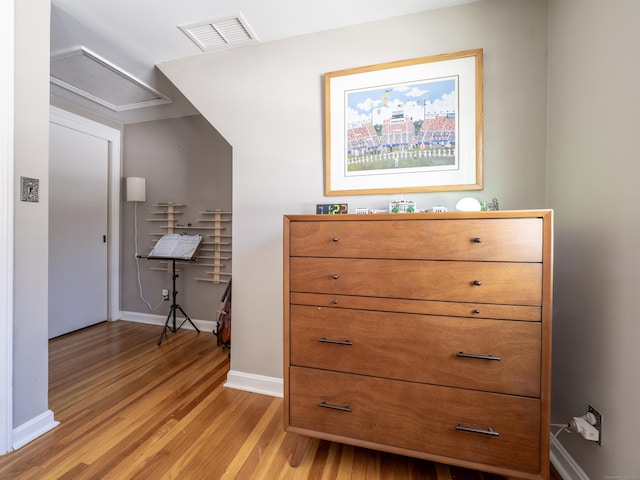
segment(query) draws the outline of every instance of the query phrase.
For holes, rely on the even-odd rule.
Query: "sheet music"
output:
[[[192,259],[202,239],[202,235],[191,235],[167,234],[160,238],[150,253],[148,257],[162,257],[173,258]]]

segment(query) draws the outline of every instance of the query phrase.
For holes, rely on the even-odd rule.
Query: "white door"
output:
[[[49,235],[49,338],[51,338],[107,320],[107,225],[109,146],[108,140],[50,122]]]

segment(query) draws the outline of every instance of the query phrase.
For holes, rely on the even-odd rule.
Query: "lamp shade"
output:
[[[130,202],[146,202],[146,179],[139,177],[126,177],[126,200]]]

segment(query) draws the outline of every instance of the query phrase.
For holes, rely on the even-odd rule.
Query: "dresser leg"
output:
[[[293,468],[299,466],[303,458],[311,439],[309,436],[298,435],[297,438],[290,464]]]

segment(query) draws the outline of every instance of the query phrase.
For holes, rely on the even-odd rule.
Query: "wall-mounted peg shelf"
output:
[[[200,249],[201,254],[201,258],[212,262],[210,263],[203,263],[204,266],[210,267],[214,270],[207,270],[206,274],[212,276],[204,278],[197,278],[197,280],[218,283],[228,283],[231,273],[230,268],[231,254],[231,241],[232,235],[229,233],[224,233],[231,222],[231,212],[226,212],[219,210],[199,212],[203,217],[197,221],[209,224],[205,228],[214,232],[206,234]]]
[[[165,234],[193,232],[193,234],[199,234],[203,236],[197,256],[198,262],[176,262],[182,265],[191,265],[210,268],[204,272],[208,277],[195,278],[195,280],[218,284],[229,282],[230,276],[232,235],[228,233],[231,220],[232,213],[219,210],[207,210],[199,212],[200,217],[196,220],[199,225],[188,224],[178,224],[178,216],[183,213],[180,208],[186,206],[182,204],[166,203],[159,203],[154,205],[155,210],[150,213],[155,217],[145,220],[151,222],[165,223],[160,228],[166,231],[160,233],[151,233],[155,238],[154,243]],[[171,271],[171,265],[169,262],[166,267],[153,267],[149,270],[164,271]]]

